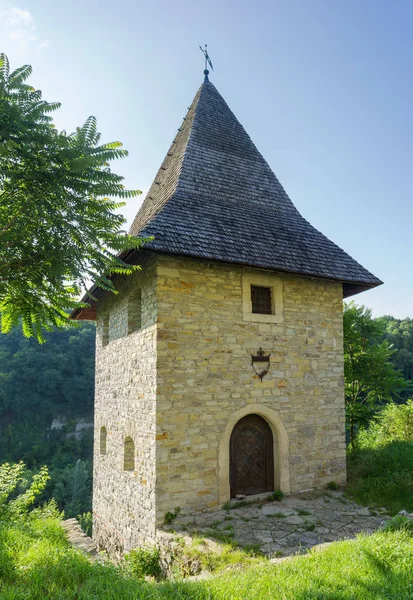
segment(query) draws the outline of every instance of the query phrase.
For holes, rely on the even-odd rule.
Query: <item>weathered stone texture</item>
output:
[[[99,305],[97,333],[95,412],[94,482],[93,503],[95,541],[113,554],[118,554],[154,538],[155,496],[155,464],[156,336],[156,313],[155,258],[145,256],[142,260],[143,269],[117,284],[119,295],[107,295]],[[142,299],[141,330],[128,334],[128,297],[136,297],[136,288],[141,289]],[[124,441],[127,436],[131,437],[135,445],[135,471],[124,471]],[[99,446],[100,430],[103,425],[107,430],[106,455],[101,455]],[[109,344],[102,347],[103,321],[109,313]]]
[[[234,265],[144,253],[143,271],[123,281],[120,295],[107,297],[99,306],[97,343],[94,490],[95,540],[113,553],[155,540],[155,527],[164,521],[165,513],[179,507],[185,512],[214,509],[229,497],[228,441],[225,437],[236,412],[258,412],[268,419],[284,456],[274,464],[284,471],[277,479],[284,492],[297,492],[325,485],[329,480],[345,483],[344,404],[342,338],[342,286],[338,282],[266,271]],[[280,310],[276,322],[255,321],[245,314],[245,277],[260,273],[267,279],[273,277]],[[141,287],[142,329],[128,335],[128,296]],[[260,347],[272,357],[269,371],[262,383],[251,366],[251,357]],[[123,472],[123,444],[126,436],[132,436],[136,450],[135,472]],[[98,440],[101,425],[107,427],[107,455],[100,456]],[[109,313],[109,345],[102,346],[102,324]]]
[[[218,464],[218,449],[228,420],[233,413],[249,404],[266,406],[279,414],[288,434],[289,450],[290,492],[296,492],[324,485],[329,480],[345,483],[345,458],[342,329],[342,288],[339,282],[278,273],[275,284],[283,288],[283,323],[246,322],[243,317],[242,294],[242,275],[259,270],[212,262],[173,258],[159,255],[157,271],[158,331],[157,354],[157,471],[156,502],[157,522],[161,523],[165,513],[178,505],[185,511],[215,508],[219,504],[218,489],[222,466]],[[261,347],[272,356],[269,374],[261,382],[251,367],[251,356]]]

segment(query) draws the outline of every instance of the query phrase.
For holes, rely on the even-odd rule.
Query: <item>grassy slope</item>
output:
[[[115,567],[89,563],[83,555],[69,547],[57,518],[35,519],[25,525],[0,524],[0,600],[34,599],[85,600],[128,600],[149,599],[234,600],[243,599],[266,600],[273,598],[301,600],[305,598],[318,599],[402,599],[413,598],[413,537],[404,532],[378,533],[369,537],[360,536],[357,540],[333,544],[321,552],[292,559],[276,566],[250,567],[240,571],[235,570],[204,581],[157,584],[144,583],[134,580]]]
[[[349,483],[346,490],[347,494],[358,502],[371,506],[385,506],[393,515],[403,509],[413,513],[413,441],[393,441],[388,444],[378,448],[363,448],[349,455],[348,465],[349,477]]]

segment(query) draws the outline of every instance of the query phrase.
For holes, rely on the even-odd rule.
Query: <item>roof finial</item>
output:
[[[199,47],[205,58],[205,67],[204,71],[205,81],[207,82],[209,81],[208,77],[209,73],[208,66],[209,65],[213,72],[213,66],[207,51],[207,44],[205,44],[205,49],[203,49],[200,45]]]

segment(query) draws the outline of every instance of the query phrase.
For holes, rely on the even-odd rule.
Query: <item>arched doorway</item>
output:
[[[274,469],[273,436],[270,426],[263,418],[255,414],[249,414],[238,421],[233,429],[230,440],[230,496],[234,497],[239,494],[250,495],[274,490]]]

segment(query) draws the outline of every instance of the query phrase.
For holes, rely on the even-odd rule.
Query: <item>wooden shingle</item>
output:
[[[198,91],[180,128],[131,227],[130,234],[155,237],[144,249],[207,259],[338,280],[343,281],[344,297],[383,283],[316,229],[300,215],[271,169],[213,84],[206,80]]]

